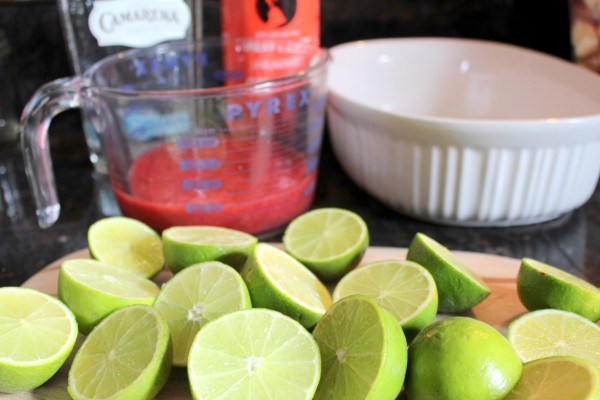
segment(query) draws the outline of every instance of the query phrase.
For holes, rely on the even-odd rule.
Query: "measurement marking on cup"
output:
[[[319,161],[317,156],[313,156],[308,158],[306,168],[306,173],[309,174],[316,170],[318,166],[318,161]]]
[[[185,160],[180,160],[179,165],[180,169],[186,171],[192,171],[215,170],[221,168],[221,162],[216,159],[187,159]]]
[[[222,184],[221,180],[217,179],[187,179],[182,181],[182,186],[184,190],[205,190],[216,189],[221,188]]]
[[[313,179],[305,189],[303,192],[303,196],[305,196],[305,197],[310,195],[313,193],[316,186],[316,180]]]
[[[181,149],[206,148],[214,148],[218,146],[220,142],[219,138],[213,136],[209,137],[182,137],[176,139],[176,146]]]
[[[211,203],[203,204],[189,203],[191,204],[186,204],[185,208],[187,213],[194,214],[209,214],[219,212],[223,210],[223,205],[219,203]]]

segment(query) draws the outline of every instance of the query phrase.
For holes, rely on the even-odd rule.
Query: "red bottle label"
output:
[[[303,56],[299,55],[299,46],[319,47],[320,28],[319,0],[222,0],[222,28],[224,39],[241,39],[242,52],[247,56],[242,58],[235,55],[240,49],[236,49],[232,46],[226,50],[227,70],[242,70],[249,81],[260,80],[283,76],[300,71],[306,67],[306,51],[302,50]]]

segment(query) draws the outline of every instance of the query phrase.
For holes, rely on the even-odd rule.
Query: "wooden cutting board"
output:
[[[495,327],[504,333],[507,324],[513,319],[526,311],[520,302],[516,290],[516,278],[520,264],[520,260],[499,256],[477,253],[455,251],[453,253],[475,272],[488,284],[492,291],[491,295],[467,314],[485,322]],[[52,379],[40,387],[28,393],[8,394],[0,394],[0,399],[22,400],[29,399],[60,400],[69,399],[66,387],[70,358]],[[55,261],[27,280],[22,286],[36,289],[55,296],[57,295],[57,284],[58,272],[61,264],[65,259],[74,258],[89,258],[88,250],[80,250]],[[186,370],[182,368],[174,368],[170,379],[157,398],[177,400],[182,399],[191,399]],[[402,248],[380,247],[370,247],[363,258],[362,264],[389,259],[405,259],[407,250]],[[171,273],[165,269],[155,279],[159,284],[170,278]],[[84,339],[80,334],[79,343]]]

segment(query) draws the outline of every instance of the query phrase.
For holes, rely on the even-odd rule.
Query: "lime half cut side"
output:
[[[313,334],[320,348],[322,359],[322,377],[314,399],[343,399],[347,400],[360,399],[395,399],[400,392],[403,384],[407,365],[407,343],[403,332],[398,322],[393,315],[379,306],[374,300],[367,296],[356,294],[344,298],[335,303],[314,328]]]
[[[574,313],[560,310],[546,309],[527,313],[519,317],[510,323],[507,330],[508,338],[520,357],[524,362],[552,356],[570,356],[582,358],[587,360],[600,369],[600,326]]]
[[[87,334],[105,317],[117,309],[134,304],[145,304],[152,305],[159,292],[159,287],[152,281],[134,273],[117,267],[111,266],[95,260],[85,259],[71,259],[64,262],[61,266],[58,279],[58,296],[73,311],[79,326],[80,332]]]
[[[435,281],[427,269],[411,261],[399,260],[386,260],[367,264],[351,271],[339,281],[334,290],[333,297],[334,302],[353,294],[364,294],[374,299],[381,306],[393,314],[399,322],[407,335],[412,337],[419,331],[434,321],[437,313],[438,297]]]
[[[171,367],[172,349],[167,324],[153,307],[145,305],[132,305],[116,311],[103,320],[87,337],[78,351],[69,372],[68,391],[74,400],[104,399],[151,399],[157,394],[167,381]]]
[[[191,265],[208,261],[219,261],[240,270],[248,256],[253,250],[259,240],[254,236],[237,230],[212,226],[180,226],[166,229],[162,234],[163,245],[166,263],[170,270],[176,273]]]
[[[519,298],[525,307],[531,311],[550,308],[574,312],[594,322],[600,319],[600,289],[586,281],[556,267],[528,258],[523,258],[521,263],[517,279],[517,286]]]
[[[163,285],[154,305],[168,323],[174,347],[173,358],[173,364],[177,366],[186,366],[190,347],[194,338],[198,332],[206,323],[230,312],[252,308],[249,294],[245,284],[238,272],[231,267],[217,261],[212,261],[191,266],[181,271]]]
[[[41,385],[52,377],[64,363],[74,347],[78,332],[76,321],[70,310],[60,301],[43,293],[30,289],[14,287],[0,288],[0,392],[17,392],[31,390]]]
[[[195,399],[217,399],[221,400],[256,399],[266,399],[307,400],[312,399],[320,377],[321,366],[319,349],[313,337],[296,321],[278,312],[264,309],[250,309],[228,314],[206,324],[195,338],[190,351],[188,373],[192,394]]]
[[[332,281],[339,278],[359,263],[369,243],[369,233],[365,221],[357,214],[348,210],[336,208],[322,208],[310,211],[301,215],[293,220],[286,229],[283,238],[283,243],[286,251],[310,269],[321,279],[325,281]]]
[[[432,274],[437,286],[439,298],[438,311],[449,313],[458,313],[466,311],[483,301],[491,292],[488,286],[472,271],[447,248],[433,239],[422,233],[417,233],[409,246],[407,260],[415,262],[423,266]]]
[[[92,224],[88,230],[88,244],[91,257],[99,261],[128,270],[144,277],[153,277],[164,267],[164,259],[161,238],[152,228],[137,220],[121,216],[102,218]]]
[[[600,371],[587,361],[576,357],[556,356],[535,360],[524,364],[521,378],[515,387],[505,399],[506,400],[600,400]]]
[[[253,307],[267,308],[279,311],[297,320],[307,328],[313,327],[332,304],[331,296],[327,288],[315,275],[302,264],[282,250],[269,244],[259,243],[248,259],[242,271],[242,276],[247,285],[251,298]]]

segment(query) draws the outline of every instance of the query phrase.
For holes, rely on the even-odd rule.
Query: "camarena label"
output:
[[[146,47],[166,41],[181,39],[185,38],[191,21],[191,15],[189,7],[183,0],[97,0],[94,4],[88,20],[90,31],[98,41],[99,46],[112,46],[117,45],[131,47]]]

